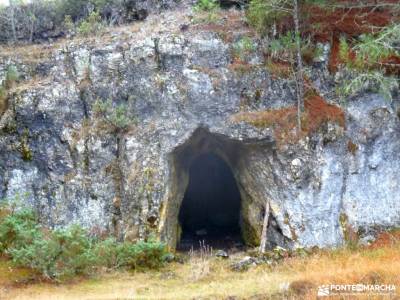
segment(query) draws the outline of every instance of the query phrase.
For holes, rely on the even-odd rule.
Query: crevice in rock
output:
[[[278,246],[284,248],[289,249],[293,248],[293,240],[290,239],[284,235],[282,230],[277,221],[276,218],[272,212],[271,212],[269,216],[269,218],[267,230],[267,242],[266,249],[271,250]],[[296,238],[294,235],[292,238]]]
[[[155,59],[157,65],[157,69],[160,71],[164,71],[165,69],[165,67],[162,60],[161,54],[159,48],[159,43],[160,39],[159,38],[155,38],[153,39],[154,43],[154,47]]]

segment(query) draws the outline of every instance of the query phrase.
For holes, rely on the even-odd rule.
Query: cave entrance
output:
[[[251,175],[255,171],[249,172],[252,161],[253,153],[260,151],[266,152],[271,151],[273,143],[270,139],[255,140],[251,139],[243,140],[232,139],[222,134],[210,132],[208,128],[200,127],[194,131],[181,143],[172,150],[168,157],[169,170],[167,187],[165,197],[161,203],[158,230],[160,240],[164,241],[171,250],[188,249],[199,246],[198,240],[204,241],[216,249],[227,249],[240,248],[243,244],[247,246],[258,246],[263,222],[262,214],[266,201],[264,192],[253,186],[255,182]]]
[[[189,166],[189,181],[181,205],[178,218],[182,231],[180,240],[177,248],[184,251],[193,248],[198,248],[201,241],[215,249],[226,249],[239,248],[243,246],[241,235],[240,224],[241,196],[235,179],[231,169],[225,161],[217,155],[212,153],[207,153],[197,156]]]

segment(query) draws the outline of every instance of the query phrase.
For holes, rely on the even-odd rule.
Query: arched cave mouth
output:
[[[266,199],[262,198],[265,192],[257,190],[257,186],[252,186],[248,163],[257,151],[271,151],[273,143],[269,138],[259,140],[249,139],[244,140],[234,139],[219,133],[213,133],[207,128],[199,127],[182,143],[176,146],[168,156],[169,172],[166,199],[161,203],[158,230],[161,239],[173,250],[188,250],[199,247],[199,240],[216,249],[226,249],[232,252],[245,246],[258,246],[263,222],[262,214]]]
[[[224,249],[241,248],[243,245],[241,234],[240,222],[241,212],[241,195],[234,176],[230,167],[222,158],[213,153],[209,152],[197,156],[190,165],[188,170],[189,180],[181,205],[178,218],[182,230],[178,246],[178,250],[188,250],[192,248],[196,249],[200,246],[200,242],[210,246],[215,249]]]

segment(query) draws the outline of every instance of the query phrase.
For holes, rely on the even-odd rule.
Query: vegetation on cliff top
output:
[[[396,1],[389,0],[371,1],[367,0],[358,2],[342,0],[333,1],[315,0],[299,1],[299,34],[302,41],[312,41],[312,46],[319,42],[331,43],[329,66],[330,73],[335,73],[341,68],[350,69],[354,73],[341,81],[343,96],[353,95],[362,90],[371,89],[378,91],[390,100],[393,89],[398,88],[398,77],[400,70],[400,50],[397,44],[400,36],[400,27],[398,23],[400,19],[400,4]],[[294,69],[299,68],[298,61],[287,55],[296,51],[292,45],[296,39],[295,34],[290,44],[286,38],[291,35],[295,27],[292,8],[295,1],[289,0],[251,0],[247,12],[248,22],[263,36],[269,40],[270,48],[281,44],[285,45],[280,52],[279,56],[273,55],[274,51],[270,49],[266,54],[273,61],[288,63]],[[302,57],[306,51],[301,50]],[[307,62],[306,58],[302,59]]]

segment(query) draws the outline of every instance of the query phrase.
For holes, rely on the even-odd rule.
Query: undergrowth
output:
[[[136,269],[156,269],[163,265],[167,252],[165,245],[152,239],[135,243],[125,242],[119,242],[112,238],[101,240],[90,236],[86,230],[76,224],[64,229],[49,230],[39,224],[37,216],[30,210],[26,209],[16,210],[9,207],[2,207],[0,217],[0,255],[8,257],[18,267],[27,267],[39,273],[44,278],[59,281],[71,278],[76,275],[92,275],[101,267],[113,269],[121,268]]]

